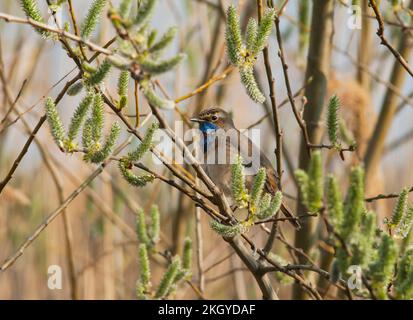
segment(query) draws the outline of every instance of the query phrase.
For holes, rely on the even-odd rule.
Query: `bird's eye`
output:
[[[218,117],[215,115],[214,114],[211,118],[212,121],[214,121],[218,120]]]

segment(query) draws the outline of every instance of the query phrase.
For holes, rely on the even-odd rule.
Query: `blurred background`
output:
[[[142,189],[133,188],[121,179],[116,164],[111,165],[51,223],[17,261],[8,269],[0,273],[0,299],[133,299],[139,271],[137,261],[137,242],[134,234],[136,209],[142,206],[148,213],[152,204],[159,204],[162,220],[161,250],[180,252],[185,235],[194,238],[194,205],[174,189],[158,181]],[[0,123],[0,181],[6,176],[29,136],[44,111],[45,96],[55,97],[68,80],[76,74],[75,65],[57,42],[43,40],[31,27],[0,21],[0,68],[2,79],[0,86],[0,118],[8,120]],[[337,94],[342,102],[342,117],[363,150],[372,131],[385,94],[388,90],[388,81],[395,59],[374,34],[378,23],[373,19],[355,15],[350,1],[336,1],[334,16],[334,32],[328,95]],[[4,261],[62,201],[97,168],[86,163],[80,155],[65,155],[59,151],[51,137],[48,127],[44,124],[0,198],[0,262]],[[226,68],[224,10],[231,2],[242,6],[244,27],[249,16],[256,16],[256,1],[176,0],[160,0],[152,23],[161,33],[174,24],[179,27],[179,35],[169,54],[184,51],[189,57],[178,69],[159,78],[170,96],[176,98],[186,94]],[[387,138],[385,153],[373,187],[368,190],[368,195],[397,192],[403,187],[413,185],[411,165],[412,150],[413,82],[409,76],[397,90],[398,110]],[[225,299],[260,298],[260,292],[252,276],[226,242],[209,229],[207,215],[202,215],[204,247],[205,294],[206,298]],[[232,72],[229,76],[213,85],[207,91],[179,104],[178,109],[190,116],[209,106],[220,106],[231,112],[238,128],[247,128],[252,125],[261,130],[261,146],[272,161],[275,142],[270,118],[262,118],[272,108],[255,104],[247,97],[236,72]],[[299,92],[304,83],[310,17],[306,18],[302,3],[311,2],[290,0],[281,19],[281,29],[293,93]],[[284,187],[286,192],[294,197],[298,194],[291,177],[291,169],[297,169],[300,132],[289,105],[285,104],[280,110],[281,122],[288,159],[285,164]],[[274,31],[269,46],[276,87],[277,103],[287,98]],[[345,177],[356,156],[348,156],[344,162],[332,153],[327,152],[325,168]],[[49,265],[60,265],[63,273],[62,290],[50,290],[47,286]],[[109,20],[103,18],[93,42],[103,45],[115,35]],[[66,125],[79,101],[78,97],[65,96],[58,109]],[[1,0],[0,12],[24,17],[17,0]],[[261,57],[257,65],[257,77],[263,91],[269,96],[263,61]],[[82,20],[91,1],[72,0],[78,19]],[[177,299],[197,298],[196,293],[185,283],[176,294]],[[374,204],[382,217],[389,215],[394,201],[388,200]],[[400,37],[400,28],[386,27],[387,37],[395,44]],[[159,279],[165,267],[162,261],[153,260],[154,279]],[[114,70],[106,86],[109,92],[115,92],[118,70]],[[384,16],[393,19],[391,1],[382,1]],[[277,286],[280,298],[290,298],[291,286]],[[259,245],[266,239],[258,228],[250,233]],[[370,27],[370,44],[360,41],[363,31]],[[16,109],[21,115],[6,112],[19,94]],[[37,0],[45,17],[50,17],[45,1]],[[180,116],[175,112],[164,113],[171,122]],[[106,121],[109,125],[116,117],[107,109]],[[410,25],[410,16],[402,12],[399,19]],[[293,240],[295,232],[286,225],[286,236]],[[154,166],[159,173],[166,174],[165,168]],[[142,114],[150,110],[143,101]],[[298,95],[297,104],[302,107],[302,98]],[[134,114],[134,106],[131,102],[129,113]],[[367,58],[362,55],[363,50],[369,53]],[[285,250],[277,244],[280,254]],[[62,20],[69,20],[63,13]]]

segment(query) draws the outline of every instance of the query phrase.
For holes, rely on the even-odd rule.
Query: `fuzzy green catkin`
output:
[[[91,147],[93,142],[92,135],[92,126],[93,126],[91,117],[85,121],[85,122],[82,133],[82,144],[83,148],[87,150]]]
[[[96,71],[97,72],[92,73],[88,79],[87,78],[85,82],[87,86],[94,86],[98,85],[103,82],[103,81],[108,74],[111,68],[111,64],[107,58],[103,62]]]
[[[92,155],[90,159],[92,163],[99,163],[104,161],[111,154],[113,150],[117,140],[120,134],[121,129],[120,125],[116,122],[112,124],[109,135],[107,136],[104,144],[102,149],[93,154]]]
[[[84,121],[90,106],[92,102],[94,97],[94,93],[88,93],[84,99],[80,102],[71,119],[68,134],[68,141],[70,141],[71,142],[75,140]]]
[[[129,71],[122,71],[119,76],[117,88],[118,88],[118,95],[121,96],[126,96],[128,95],[128,91],[130,75]]]
[[[262,167],[263,168],[260,168],[255,178],[251,189],[250,204],[253,208],[257,208],[261,199],[262,193],[263,192],[266,181],[266,169]]]
[[[308,208],[311,212],[315,212],[319,210],[322,206],[323,194],[323,179],[322,162],[322,158],[321,153],[318,149],[317,151],[313,152],[311,158],[308,171],[308,178],[309,176],[308,185]]]
[[[344,213],[344,217],[340,228],[341,230],[341,235],[346,241],[352,237],[354,239],[354,233],[361,220],[362,215],[364,211],[364,171],[361,167],[357,166],[357,167],[352,168],[350,176],[350,184],[348,192],[345,203]]]
[[[339,187],[337,180],[334,176],[330,174],[327,178],[327,205],[329,217],[331,223],[334,227],[336,232],[340,232],[340,226],[342,222],[343,216],[343,206],[341,193]]]
[[[59,147],[60,148],[62,148],[65,135],[66,135],[64,127],[58,114],[56,106],[52,98],[48,97],[46,100],[45,107],[46,115],[51,131],[54,140]]]
[[[94,100],[92,108],[92,126],[91,131],[92,129],[92,140],[98,143],[102,136],[102,134],[104,123],[104,102],[102,97],[101,94],[96,94]]]
[[[264,103],[265,101],[265,97],[259,88],[259,87],[255,79],[252,66],[245,66],[239,68],[241,82],[245,87],[248,95],[254,102],[259,103]]]
[[[147,130],[145,135],[143,139],[137,149],[129,153],[128,154],[128,159],[135,162],[140,160],[147,151],[151,148],[154,135],[158,129],[159,128],[159,124],[157,123],[153,123]]]
[[[396,244],[392,238],[387,234],[383,233],[381,237],[381,241],[378,250],[378,255],[376,261],[370,265],[370,270],[371,284],[373,289],[375,293],[379,299],[387,299],[387,286],[391,279],[393,275],[394,267],[397,257],[397,248]]]
[[[243,46],[240,25],[240,21],[235,6],[231,5],[227,11],[227,23],[226,32],[227,46],[228,56],[231,63],[238,66],[241,60],[241,51]]]
[[[338,247],[336,251],[336,258],[335,260],[338,267],[341,272],[340,272],[343,276],[346,275],[347,275],[347,271],[350,264],[350,259],[347,253],[342,247]]]
[[[408,192],[409,192],[408,188],[404,188],[399,195],[395,206],[393,212],[392,216],[388,224],[391,228],[398,226],[402,218],[405,214],[407,210]]]
[[[147,72],[153,75],[156,75],[164,73],[170,71],[182,61],[186,58],[186,55],[182,53],[179,54],[169,59],[160,61],[153,60],[149,58],[145,59],[139,64],[143,71]]]
[[[117,87],[118,87],[119,102],[118,107],[119,109],[123,109],[127,105],[128,101],[128,91],[130,75],[129,71],[122,71],[120,74]]]
[[[309,198],[308,191],[309,183],[309,179],[308,175],[305,171],[301,169],[297,169],[294,174],[298,184],[300,191],[301,199],[304,205],[308,208],[309,204],[308,205]]]
[[[141,281],[139,279],[136,284],[136,296],[138,300],[146,300],[147,298],[147,294],[143,285]]]
[[[248,196],[245,184],[245,176],[244,169],[241,156],[238,154],[234,162],[231,166],[231,184],[232,194],[234,199],[241,208],[245,207],[247,204]]]
[[[184,240],[183,257],[182,264],[182,268],[187,271],[189,272],[191,270],[192,266],[192,242],[191,238],[187,237]]]
[[[275,16],[275,11],[273,8],[270,8],[266,9],[262,18],[259,24],[256,40],[255,45],[253,50],[253,54],[257,55],[259,52],[263,50],[267,43],[268,38],[272,30],[272,27]]]
[[[395,280],[395,285],[399,284],[405,280],[408,274],[413,268],[413,248],[411,245],[406,251],[400,260],[398,265],[397,276]]]
[[[278,271],[277,270],[274,274],[278,282],[282,285],[289,285],[293,283],[294,281],[294,279],[288,275],[282,272]],[[271,253],[269,253],[269,258],[273,260],[279,265],[282,267],[286,267],[289,264],[285,259],[278,255]]]
[[[410,247],[405,253],[401,259],[398,265],[398,270],[394,285],[397,300],[398,299],[413,299],[413,247]]]
[[[227,238],[231,238],[244,233],[246,232],[246,227],[243,225],[239,223],[234,225],[226,225],[222,224],[215,220],[212,220],[210,224],[211,228],[220,235]]]
[[[166,296],[174,282],[176,276],[179,271],[181,263],[179,256],[175,256],[172,261],[161,280],[160,284],[159,285],[155,294],[155,298],[158,299],[164,298]]]
[[[67,94],[70,96],[75,96],[81,92],[83,88],[84,87],[82,82],[79,81],[74,84],[68,89]]]
[[[82,24],[80,33],[82,38],[88,38],[91,36],[95,29],[100,19],[100,17],[105,6],[107,2],[107,0],[94,0],[89,10],[85,19]]]
[[[352,249],[353,256],[351,262],[354,265],[359,265],[364,269],[373,257],[374,251],[373,245],[374,245],[376,226],[376,213],[368,211],[362,218],[362,222],[358,243],[355,243]]]
[[[339,131],[340,139],[346,143],[347,145],[355,147],[356,146],[356,142],[352,133],[347,127],[345,122],[343,120],[339,120]]]
[[[260,202],[259,204],[258,217],[262,213],[269,208],[271,201],[271,195],[269,193],[265,193],[262,197]]]
[[[171,43],[175,36],[177,32],[177,27],[172,27],[167,30],[167,31],[160,39],[159,41],[152,45],[148,38],[148,46],[150,47],[149,52],[153,54],[158,53],[168,46]]]
[[[400,286],[397,290],[397,296],[403,299],[410,300],[412,300],[413,298],[413,270],[412,268],[408,274],[407,273],[406,279]]]
[[[122,2],[120,3],[118,11],[119,11],[119,15],[120,15],[122,19],[125,19],[129,17],[132,5],[132,0],[122,0]]]
[[[258,26],[257,22],[254,18],[250,18],[248,21],[246,32],[246,47],[248,52],[253,52],[256,42],[258,30]]]
[[[149,230],[149,234],[151,241],[154,245],[159,242],[160,236],[160,218],[159,209],[157,205],[153,205],[151,208],[151,225]]]
[[[137,211],[136,224],[136,232],[138,239],[139,240],[141,244],[149,245],[150,241],[149,240],[147,229],[145,213],[143,209],[139,208]]]
[[[405,213],[402,218],[400,222],[395,230],[395,237],[405,239],[411,231],[413,226],[413,207],[410,207]]]
[[[171,100],[161,98],[156,94],[151,85],[148,81],[144,81],[142,82],[141,83],[141,88],[144,95],[150,104],[156,107],[163,109],[171,110],[175,108],[175,102]]]
[[[129,161],[121,160],[119,163],[119,168],[121,173],[123,177],[127,182],[133,186],[138,187],[143,187],[147,185],[145,184],[152,182],[155,178],[153,175],[149,174],[140,175],[138,176],[134,174],[132,170],[128,167],[130,162]]]
[[[328,102],[327,119],[327,131],[329,139],[331,143],[335,148],[339,148],[340,147],[340,143],[338,138],[339,124],[339,120],[338,122],[339,117],[338,114],[340,106],[340,101],[338,97],[339,96],[333,95],[330,99],[329,104]]]
[[[44,20],[38,7],[37,4],[36,0],[20,0],[21,6],[27,17],[35,21],[40,23],[44,23]],[[49,34],[49,32],[40,28],[35,28],[36,31],[44,37],[47,37]]]
[[[27,17],[38,22],[44,22],[43,18],[37,5],[37,4],[36,0],[20,0],[21,6]]]
[[[271,201],[270,204],[266,210],[262,211],[261,210],[257,216],[260,220],[267,219],[271,218],[272,217],[277,213],[281,206],[283,196],[281,191],[277,191]]]
[[[150,271],[150,267],[148,255],[147,246],[143,243],[142,242],[139,246],[139,255],[140,277],[140,281],[143,286],[144,291],[148,291],[150,284],[150,276],[151,278]]]
[[[151,16],[154,10],[157,1],[155,0],[144,0],[139,7],[138,10],[137,14],[134,20],[134,24],[137,28],[145,24]]]

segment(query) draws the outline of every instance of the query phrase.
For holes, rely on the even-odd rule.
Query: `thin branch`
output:
[[[84,45],[91,50],[108,56],[113,55],[113,52],[100,46],[73,34],[56,28],[51,27],[43,23],[38,22],[30,18],[26,19],[18,17],[0,12],[0,20],[4,20],[7,22],[11,22],[21,24],[27,24],[37,28],[51,32],[56,34],[60,36],[74,41]]]
[[[215,83],[224,79],[234,70],[234,66],[229,66],[220,74],[212,77],[206,82],[205,83],[189,93],[186,94],[176,99],[175,98],[175,103],[179,103],[196,95],[202,92]]]
[[[5,260],[0,269],[3,272],[16,262],[19,257],[23,255],[25,251],[49,224],[66,209],[69,204],[89,185],[103,170],[106,164],[102,164],[77,188],[70,194],[62,204],[51,213],[49,215],[34,231],[19,247],[15,253]]]
[[[376,19],[378,23],[378,27],[377,34],[378,36],[381,40],[381,44],[387,47],[390,51],[403,67],[410,75],[411,76],[413,76],[413,71],[406,60],[405,59],[388,41],[384,35],[384,22],[382,16],[375,0],[369,0],[369,5],[373,10],[375,14]]]

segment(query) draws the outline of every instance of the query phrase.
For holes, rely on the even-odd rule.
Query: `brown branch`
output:
[[[6,176],[0,184],[0,195],[4,188],[11,179],[15,171],[19,165],[21,161],[26,154],[37,133],[40,129],[46,120],[46,115],[43,115],[39,120],[35,127],[31,133],[23,148],[13,163],[11,168]],[[66,83],[65,87],[64,87],[55,100],[56,106],[61,100],[71,85],[82,77],[78,75],[70,81]]]
[[[206,82],[205,83],[189,93],[186,94],[180,97],[175,99],[175,103],[177,104],[198,94],[201,93],[213,84],[219,81],[224,79],[234,70],[234,66],[229,66],[220,74],[212,77]]]
[[[375,0],[369,0],[369,5],[373,10],[375,14],[376,19],[378,23],[378,27],[377,34],[378,36],[381,40],[381,44],[387,47],[390,51],[403,67],[410,75],[411,76],[413,76],[413,71],[406,60],[405,59],[400,52],[393,47],[388,41],[384,35],[384,22],[382,16]]]
[[[381,194],[371,197],[365,198],[365,201],[368,202],[372,202],[378,200],[387,199],[391,199],[398,198],[400,194],[401,193],[392,193],[390,194]],[[408,189],[408,193],[413,192],[413,187],[412,187]]]
[[[84,45],[91,50],[108,56],[113,55],[113,52],[100,46],[93,43],[87,40],[85,40],[80,37],[60,29],[54,28],[47,25],[43,23],[38,22],[32,19],[27,19],[21,18],[0,12],[0,20],[4,20],[7,22],[11,22],[21,24],[27,24],[37,28],[51,32],[56,34],[60,36],[74,41]]]
[[[302,132],[304,140],[307,146],[307,152],[310,156],[310,142],[309,138],[306,124],[297,109],[291,87],[288,72],[288,66],[285,60],[282,40],[280,28],[280,20],[278,16],[274,20],[276,31],[276,35],[279,48],[278,55],[281,61],[285,83],[287,90],[288,98],[290,102],[291,107],[296,120]]]
[[[102,164],[99,168],[94,171],[85,181],[70,194],[62,204],[51,213],[49,215],[34,231],[19,247],[16,252],[4,261],[0,268],[2,272],[9,268],[25,251],[41,233],[54,219],[64,211],[67,207],[87,186],[90,183],[104,170],[105,164]]]

